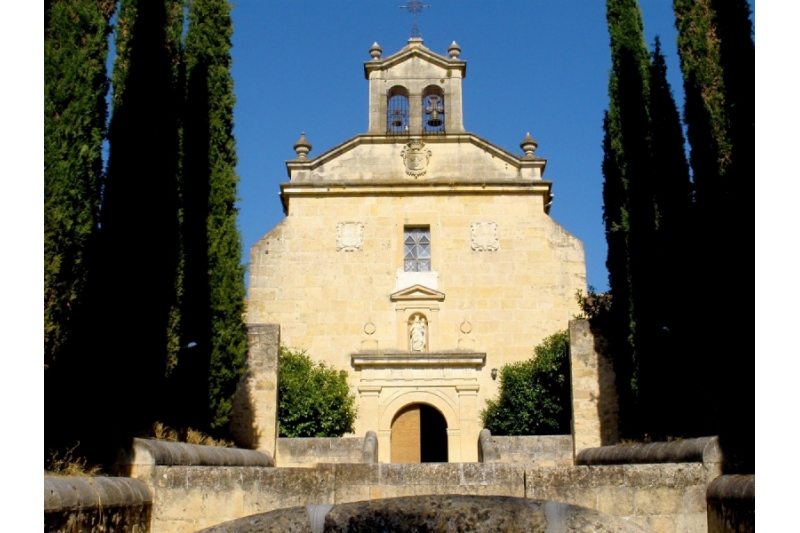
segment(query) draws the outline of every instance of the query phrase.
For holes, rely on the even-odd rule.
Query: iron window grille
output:
[[[387,96],[388,100],[387,105],[387,135],[409,135],[409,105],[408,96],[403,87],[395,87],[390,90]]]
[[[423,134],[428,135],[445,134],[445,118],[444,95],[437,91],[431,90],[423,96],[422,102],[423,122]]]
[[[430,229],[426,227],[424,228],[405,228],[404,233],[404,271],[409,272],[427,272],[431,270],[431,250]]]

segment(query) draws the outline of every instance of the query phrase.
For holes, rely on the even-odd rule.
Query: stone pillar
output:
[[[598,333],[591,330],[588,321],[583,319],[569,321],[570,363],[572,394],[572,426],[574,457],[583,449],[616,444],[618,440],[618,399],[612,362],[608,354],[604,354],[601,348],[605,341]]]
[[[377,431],[378,449],[378,463],[391,463],[391,429],[388,430],[381,430]]]
[[[478,396],[479,384],[456,385],[459,402],[459,418],[461,433],[461,462],[478,462],[478,440],[480,431],[478,401]]]
[[[448,439],[448,462],[453,463],[464,462],[462,455],[462,440],[461,429],[453,429],[447,428],[446,432]],[[477,452],[476,457],[475,461],[477,461]],[[475,442],[477,449],[477,441],[476,444]]]
[[[280,327],[276,324],[249,324],[248,329],[248,345],[246,367],[246,372],[241,381],[234,400],[231,424],[231,432],[236,442],[240,446],[265,452],[274,458],[277,435],[277,410],[278,358],[280,343]]]
[[[461,78],[454,76],[448,80],[449,90],[445,95],[445,105],[446,109],[445,122],[445,128],[448,133],[464,133],[462,103]]]
[[[430,308],[428,311],[428,349],[432,352],[440,349],[439,338],[438,340],[439,332],[439,327],[438,323],[439,315],[439,308]]]
[[[422,105],[422,98],[421,94],[416,94],[412,93],[409,97],[409,125],[411,136],[418,136],[422,134],[423,129],[422,120],[423,122]]]
[[[382,387],[369,385],[366,386],[362,385],[358,387],[360,399],[360,404],[358,412],[358,423],[357,432],[360,434],[369,431],[377,431],[380,412],[379,398]]]
[[[384,81],[381,77],[379,72],[374,72],[370,74],[369,87],[369,116],[368,133],[373,134],[386,134],[386,120],[387,104],[386,91]]]

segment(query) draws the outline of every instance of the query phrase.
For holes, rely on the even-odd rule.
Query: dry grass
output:
[[[173,442],[180,442],[180,436],[177,430],[170,428],[159,422],[155,422],[152,427],[150,434],[145,434],[145,436],[153,438],[157,440],[163,440]]]
[[[97,465],[88,465],[85,458],[73,455],[80,443],[78,443],[67,451],[60,457],[58,451],[51,450],[48,458],[46,461],[44,475],[67,476],[74,476],[89,477],[101,475],[101,468]]]
[[[235,447],[232,442],[222,439],[216,439],[199,431],[189,428],[185,430],[177,430],[169,427],[159,422],[155,422],[148,433],[142,436],[151,438],[173,442],[182,442],[209,446],[228,447]]]

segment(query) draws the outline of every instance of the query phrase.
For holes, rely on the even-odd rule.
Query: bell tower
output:
[[[420,37],[412,37],[405,48],[390,56],[382,59],[382,48],[376,43],[369,49],[372,59],[364,64],[365,77],[369,82],[369,122],[368,135],[410,136],[445,135],[449,133],[464,133],[462,106],[462,81],[466,75],[466,62],[458,59],[462,50],[454,40],[448,49],[449,58],[437,54],[425,47]]]

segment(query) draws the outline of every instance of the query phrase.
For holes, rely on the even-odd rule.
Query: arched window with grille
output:
[[[423,134],[441,134],[445,133],[445,117],[444,94],[441,88],[437,86],[429,86],[424,90],[422,100]]]
[[[394,86],[387,92],[387,134],[392,135],[407,135],[409,132],[409,97],[407,89],[401,86]]]

